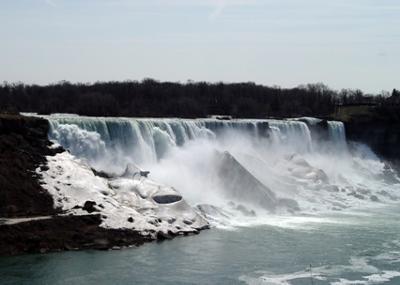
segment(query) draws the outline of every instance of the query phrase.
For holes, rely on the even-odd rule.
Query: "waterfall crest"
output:
[[[225,121],[210,119],[187,120],[183,119],[141,119],[119,118],[98,118],[71,116],[62,115],[49,117],[50,125],[50,138],[56,141],[76,155],[84,157],[90,160],[95,160],[105,155],[105,149],[112,150],[131,157],[137,164],[144,164],[153,163],[163,158],[165,154],[170,148],[182,146],[191,141],[202,139],[214,141],[234,133],[251,137],[255,143],[270,138],[270,143],[290,145],[301,152],[312,150],[312,142],[309,128],[304,122],[289,120],[285,121],[277,120],[233,120]],[[296,143],[302,141],[301,145]]]

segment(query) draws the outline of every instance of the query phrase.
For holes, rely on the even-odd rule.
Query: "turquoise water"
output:
[[[97,284],[216,284],[335,284],[400,284],[400,207],[396,206],[362,212],[324,217],[320,220],[304,218],[287,222],[284,226],[270,225],[237,228],[228,230],[212,229],[195,236],[179,238],[161,243],[151,243],[140,247],[115,251],[96,251],[72,252],[0,258],[0,285],[13,284]]]

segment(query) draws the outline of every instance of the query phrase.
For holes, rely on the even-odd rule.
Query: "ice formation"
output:
[[[107,178],[96,176],[90,166],[67,152],[63,152],[53,157],[48,157],[48,171],[36,170],[42,174],[43,187],[53,195],[56,207],[61,208],[65,214],[88,214],[84,203],[92,204],[92,213],[101,214],[102,222],[101,226],[115,229],[119,228],[134,229],[146,234],[155,235],[160,232],[167,234],[191,233],[208,227],[208,222],[189,206],[178,192],[173,188],[159,184],[141,175],[140,171],[131,173],[129,178],[126,172],[122,177]]]

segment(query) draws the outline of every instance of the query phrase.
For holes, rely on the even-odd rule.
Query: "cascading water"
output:
[[[123,152],[138,164],[146,164],[155,162],[163,158],[166,152],[173,147],[180,147],[191,141],[202,139],[215,140],[227,134],[247,135],[256,141],[272,136],[276,143],[295,146],[297,141],[302,141],[302,145],[297,145],[299,151],[309,151],[312,147],[310,132],[305,123],[294,121],[262,120],[250,120],[222,121],[207,119],[192,120],[170,119],[138,119],[116,118],[99,118],[59,116],[49,118],[51,127],[50,138],[57,141],[76,155],[95,161],[104,155],[105,146],[108,151]],[[85,146],[86,142],[90,145]]]
[[[347,147],[346,137],[344,125],[342,122],[333,121],[329,121],[328,124],[329,137],[333,144],[334,144],[339,148],[343,150],[345,150]]]
[[[340,210],[357,205],[371,205],[396,199],[396,192],[399,188],[399,184],[388,184],[382,175],[387,175],[384,164],[365,146],[355,144],[351,153],[347,147],[344,126],[341,122],[328,122],[326,140],[313,140],[309,126],[321,121],[317,119],[307,118],[300,120],[229,120],[199,119],[195,120],[177,119],[94,118],[71,115],[54,115],[46,117],[50,122],[50,138],[58,142],[76,156],[87,160],[91,166],[99,170],[121,174],[129,164],[134,164],[149,171],[153,179],[176,188],[193,205],[198,205],[203,214],[211,219],[230,219],[238,213],[249,218],[255,215],[262,216],[261,212],[278,213],[298,212],[309,213],[330,210]]]

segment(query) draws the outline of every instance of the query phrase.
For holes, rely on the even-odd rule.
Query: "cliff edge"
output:
[[[4,114],[0,116],[0,217],[18,217],[52,215],[60,212],[53,207],[53,200],[50,194],[41,187],[35,170],[39,167],[45,168],[46,162],[45,156],[55,154],[63,150],[50,148],[50,143],[47,138],[47,134],[49,126],[46,120],[38,118],[33,118],[15,115]]]
[[[340,107],[335,116],[334,120],[339,120],[344,122],[346,129],[346,135],[349,140],[365,143],[370,146],[373,151],[386,160],[400,167],[400,107],[395,105],[391,106],[379,106],[357,105],[353,105],[351,106],[344,106]]]

